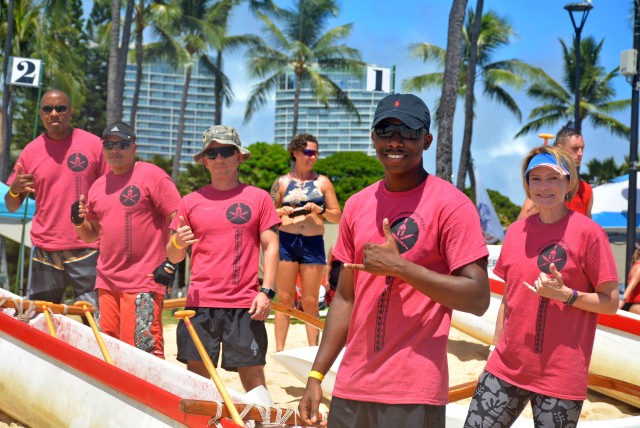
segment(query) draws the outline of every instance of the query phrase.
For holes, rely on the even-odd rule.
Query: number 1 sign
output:
[[[35,59],[15,57],[10,57],[12,63],[10,69],[12,71],[8,82],[12,85],[35,87],[40,87],[40,78],[41,60]]]

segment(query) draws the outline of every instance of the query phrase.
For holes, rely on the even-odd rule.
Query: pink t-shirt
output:
[[[563,399],[582,400],[586,399],[588,368],[590,361],[598,315],[567,305],[557,300],[539,297],[523,285],[524,281],[532,285],[542,271],[548,273],[551,261],[562,274],[564,283],[569,287],[581,292],[594,292],[598,285],[611,281],[617,282],[617,270],[606,233],[594,222],[581,214],[570,211],[564,218],[554,224],[542,224],[537,214],[513,223],[508,229],[494,273],[506,282],[506,312],[503,331],[500,341],[487,364],[486,370],[503,380],[527,390]]]
[[[77,234],[70,219],[71,204],[82,194],[86,195],[90,187],[96,179],[110,170],[104,159],[101,141],[97,136],[76,128],[69,137],[63,140],[51,140],[44,133],[28,144],[21,153],[7,182],[9,186],[14,180],[18,165],[23,165],[23,173],[33,174],[37,211],[32,222],[31,238],[33,245],[48,251],[58,251],[83,248],[98,248],[98,243],[86,244]]]
[[[137,162],[132,170],[123,174],[116,175],[111,172],[101,177],[94,183],[89,191],[86,204],[89,211],[85,217],[90,220],[97,220],[100,225],[100,254],[97,266],[96,288],[119,292],[155,292],[164,294],[166,290],[164,286],[156,283],[150,274],[166,259],[166,244],[168,240],[168,229],[167,216],[176,211],[180,200],[180,195],[171,179],[161,168],[147,162]]]
[[[171,229],[177,230],[180,215],[192,229],[198,241],[191,248],[191,281],[189,286],[186,307],[232,308],[249,308],[259,289],[258,274],[260,242],[260,234],[281,222],[267,191],[243,183],[233,189],[225,191],[216,190],[210,184],[184,197],[179,206],[178,212],[171,225]]]
[[[450,325],[451,309],[436,302],[397,278],[372,275],[362,271],[354,271],[355,304],[350,322],[345,355],[339,369],[333,395],[346,399],[393,404],[419,404],[442,405],[447,403],[448,381],[447,355],[446,350]],[[340,223],[338,240],[334,250],[334,258],[346,262],[361,262],[365,243],[384,243],[385,239],[382,229],[383,218],[388,218],[394,232],[400,252],[405,259],[439,273],[450,274],[456,269],[487,256],[488,251],[484,241],[476,208],[468,198],[449,183],[431,175],[419,187],[406,192],[388,192],[381,180],[350,198],[346,204]]]

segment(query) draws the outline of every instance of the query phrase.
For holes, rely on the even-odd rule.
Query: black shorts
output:
[[[370,428],[404,427],[427,428],[444,428],[446,417],[445,405],[440,406],[421,404],[392,404],[358,401],[339,398],[334,396],[332,399],[329,411],[328,428]]]
[[[252,320],[247,308],[238,309],[218,308],[184,308],[196,311],[196,315],[190,319],[199,338],[213,363],[217,368],[222,344],[222,358],[221,367],[229,371],[237,371],[237,367],[260,366],[265,365],[268,342],[266,329],[263,321]],[[202,361],[194,342],[183,320],[180,320],[176,332],[178,349],[177,360],[185,364],[188,360],[197,361]]]

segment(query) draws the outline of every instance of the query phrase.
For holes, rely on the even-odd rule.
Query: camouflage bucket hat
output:
[[[236,147],[242,155],[242,162],[248,160],[251,155],[250,151],[242,146],[238,132],[233,128],[228,126],[219,125],[208,128],[204,133],[202,138],[203,148],[200,152],[193,156],[195,162],[201,162],[201,160],[204,155],[205,151],[211,148],[212,142],[216,142],[222,145],[230,145]]]

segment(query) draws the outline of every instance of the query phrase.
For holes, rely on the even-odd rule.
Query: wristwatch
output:
[[[275,291],[269,288],[264,288],[264,287],[259,290],[259,291],[263,293],[271,300],[275,297],[276,293]]]

